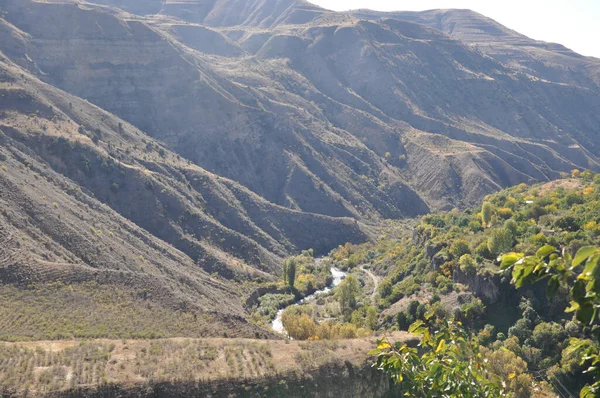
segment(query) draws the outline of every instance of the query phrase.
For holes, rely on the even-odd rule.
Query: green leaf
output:
[[[420,320],[419,320],[410,325],[410,326],[408,330],[409,333],[414,333],[423,326],[424,326],[424,322]]]
[[[548,297],[552,298],[553,297],[557,294],[560,287],[560,280],[558,275],[556,275],[549,279],[547,289],[547,293]]]
[[[505,255],[500,257],[500,261],[501,261],[500,265],[501,269],[506,269],[510,267],[516,263],[523,258],[524,254],[522,253],[509,253]]]
[[[555,253],[557,252],[556,248],[552,246],[548,245],[547,245],[545,246],[544,246],[537,251],[536,256],[541,259],[543,259],[550,255],[550,254]]]
[[[373,356],[381,354],[383,351],[379,349],[373,349],[375,350],[371,350],[368,354],[369,356]]]
[[[571,306],[564,311],[567,313],[571,313],[579,310],[580,308],[579,302],[571,301]]]
[[[574,284],[573,288],[571,290],[571,295],[574,300],[574,301],[579,302],[584,299],[586,295],[586,291],[585,282],[581,280],[577,280]]]
[[[575,267],[579,265],[585,261],[591,256],[597,252],[599,250],[594,246],[585,246],[578,250],[578,251],[572,263],[573,267]]]
[[[576,316],[577,320],[586,325],[589,325],[592,321],[594,317],[595,313],[595,309],[594,309],[593,305],[589,304],[590,303],[585,303],[585,304],[581,306],[579,310],[577,311]]]
[[[587,385],[581,389],[580,394],[580,398],[594,398],[594,395],[589,385]]]
[[[600,256],[596,255],[590,257],[585,267],[583,272],[579,275],[578,279],[589,281],[592,281],[596,276],[598,272],[598,264],[600,257]]]

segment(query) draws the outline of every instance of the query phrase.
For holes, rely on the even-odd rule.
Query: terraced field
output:
[[[364,365],[376,337],[363,339],[311,342],[240,339],[190,339],[128,340],[60,341],[49,341],[14,343],[0,343],[0,394],[10,394],[25,395],[26,391],[35,396],[79,388],[94,388],[105,385],[114,385],[134,387],[159,383],[196,383],[223,380],[257,380],[288,374],[304,375],[325,365],[350,363],[356,366]],[[408,340],[410,335],[398,331],[393,338]]]

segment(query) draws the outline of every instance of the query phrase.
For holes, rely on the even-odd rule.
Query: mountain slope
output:
[[[593,87],[596,92],[600,86],[598,71],[600,67],[600,60],[592,57],[585,57],[559,44],[549,43],[531,39],[519,33],[509,29],[493,20],[470,10],[435,10],[420,12],[400,12],[384,13],[367,10],[356,11],[355,15],[365,18],[392,18],[412,21],[432,27],[474,47],[478,50],[520,72],[532,75],[549,81],[584,87]]]
[[[230,1],[216,2],[216,9],[237,10],[240,20],[213,24],[231,50],[225,58],[203,53],[204,49],[178,34],[183,29],[206,29],[196,25],[181,24],[161,17],[142,19],[91,5],[50,4],[4,0],[9,12],[6,22],[23,34],[21,53],[11,58],[25,66],[31,58],[41,77],[47,82],[86,99],[114,113],[156,137],[178,153],[210,171],[235,180],[274,203],[305,212],[372,220],[417,215],[433,208],[464,206],[492,191],[514,183],[548,179],[574,167],[597,168],[596,110],[600,100],[589,88],[560,85],[523,76],[438,31],[395,19],[373,22],[362,21],[345,14],[322,12],[303,25],[282,23],[262,25],[256,21],[234,27],[228,25],[245,23],[248,14]],[[433,147],[420,145],[425,133],[446,136],[453,150],[437,149],[448,168],[439,168],[422,158]],[[56,28],[47,23],[32,23],[43,18],[61,19],[68,16],[76,28]],[[279,10],[279,4],[266,3],[253,10]],[[412,177],[433,174],[430,184]],[[413,145],[408,145],[412,137],[420,137]]]
[[[0,124],[4,170],[2,175],[3,237],[9,244],[2,266],[2,281],[21,286],[29,281],[85,284],[94,281],[108,288],[125,289],[139,318],[144,316],[143,285],[152,286],[152,302],[165,308],[163,323],[168,324],[173,308],[203,314],[194,335],[236,328],[238,335],[252,336],[259,329],[248,323],[240,299],[251,292],[254,282],[273,280],[279,274],[281,257],[309,248],[324,254],[341,243],[368,241],[374,226],[384,219],[412,217],[436,210],[470,206],[505,186],[553,179],[574,168],[599,169],[600,98],[594,76],[599,76],[595,61],[556,47],[538,44],[474,13],[459,11],[435,11],[419,14],[333,13],[300,1],[284,0],[240,2],[235,0],[160,2],[103,0],[100,4],[56,1],[0,0]],[[554,63],[545,69],[524,61],[536,47],[545,66],[550,56]],[[496,42],[515,50],[510,55],[492,52]],[[567,72],[570,60],[576,60],[577,68]],[[89,297],[105,294],[89,288]],[[216,329],[203,328],[214,320]]]
[[[122,289],[125,296],[132,294],[134,313],[139,315],[150,301],[163,310],[166,318],[175,311],[206,314],[193,320],[199,324],[182,333],[193,336],[219,335],[233,327],[239,336],[254,336],[259,329],[245,320],[241,297],[251,292],[231,280],[270,280],[280,272],[279,260],[290,253],[310,248],[323,252],[346,240],[363,241],[369,237],[355,221],[297,212],[271,204],[232,181],[221,178],[181,159],[130,125],[90,104],[45,84],[2,56],[0,60],[0,174],[1,234],[0,276],[3,286],[60,283],[79,286],[90,295],[101,294],[104,288]],[[171,335],[174,331],[157,326],[159,335]],[[61,308],[70,309],[71,298],[60,296],[66,300]],[[91,281],[99,284],[100,293],[87,285]],[[122,325],[110,325],[118,334]]]

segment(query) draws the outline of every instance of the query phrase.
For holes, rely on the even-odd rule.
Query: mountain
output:
[[[131,300],[132,316],[143,318],[149,304],[163,308],[160,333],[170,336],[230,333],[247,336],[269,334],[249,322],[242,301],[260,283],[277,279],[282,258],[312,247],[320,255],[346,242],[367,242],[383,219],[413,217],[437,210],[469,207],[504,186],[551,180],[574,168],[600,170],[598,60],[576,54],[558,45],[536,42],[469,11],[443,10],[420,13],[331,12],[298,0],[98,0],[94,2],[67,1],[0,0],[0,105],[2,236],[5,242],[0,264],[2,282],[22,288],[30,283],[77,284],[89,301],[111,289],[121,289]],[[196,318],[197,329],[178,333],[170,317],[174,310]],[[65,304],[76,301],[68,290],[56,300]]]
[[[142,295],[141,307],[147,301],[171,311],[197,312],[206,316],[199,325],[200,331],[192,330],[184,333],[218,335],[236,325],[234,335],[254,335],[258,328],[248,323],[239,297],[250,293],[232,281],[271,280],[278,274],[280,258],[297,251],[310,248],[323,252],[345,240],[364,241],[369,236],[356,221],[298,212],[269,203],[233,181],[214,175],[184,160],[124,121],[84,101],[45,84],[3,56],[0,60],[0,164],[0,242],[0,277],[4,284],[23,286],[58,283],[79,286],[92,282],[108,289],[122,289],[136,297]],[[66,310],[72,297],[60,297]]]
[[[461,41],[519,72],[552,82],[591,88],[597,90],[600,83],[600,76],[598,72],[600,65],[600,59],[583,56],[559,44],[534,40],[507,28],[493,20],[470,10],[434,10],[422,12],[402,12],[384,13],[367,10],[357,10],[354,15],[369,19],[392,18],[414,22],[431,27],[447,34],[453,38]]]

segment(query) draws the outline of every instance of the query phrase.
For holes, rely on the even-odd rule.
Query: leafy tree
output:
[[[357,279],[352,275],[348,275],[337,288],[336,296],[340,304],[343,313],[347,314],[356,308],[356,297],[360,291],[360,287]]]
[[[499,350],[484,353],[484,356],[487,361],[490,371],[499,376],[502,380],[506,380],[505,384],[508,390],[513,393],[515,398],[530,398],[533,381],[531,376],[525,373],[528,366],[524,360],[511,351],[506,349],[499,349]]]
[[[367,327],[372,330],[377,330],[378,318],[377,310],[372,306],[367,307],[366,318]]]
[[[589,367],[586,372],[593,376],[593,382],[584,386],[580,392],[580,397],[587,398],[600,396],[600,329],[598,309],[600,305],[600,248],[592,246],[586,246],[579,249],[573,258],[565,249],[561,255],[553,246],[544,246],[538,250],[536,254],[531,256],[526,256],[522,253],[510,253],[502,257],[501,268],[505,270],[510,270],[512,274],[512,282],[518,288],[542,280],[547,280],[547,293],[551,297],[556,295],[561,285],[569,287],[570,306],[565,312],[570,313],[575,313],[575,318],[588,330],[589,339],[571,338],[567,352],[576,354],[580,359],[580,365]]]
[[[513,237],[510,231],[504,228],[492,230],[488,239],[488,248],[491,254],[495,255],[495,256],[508,251],[512,248],[513,244]]]
[[[410,347],[402,342],[391,343],[386,339],[378,341],[377,349],[371,351],[370,355],[377,355],[376,367],[390,374],[395,382],[400,384],[405,397],[476,397],[487,398],[503,396],[504,392],[500,380],[488,370],[476,339],[469,335],[458,323],[443,320],[434,326],[427,327],[423,321],[417,321],[409,328],[409,332],[421,336],[419,349]]]
[[[459,258],[459,266],[461,270],[462,271],[469,275],[475,273],[476,269],[476,265],[475,261],[471,255],[469,254],[465,254]]]
[[[550,323],[542,322],[535,327],[532,334],[532,341],[536,347],[540,348],[544,354],[552,356],[560,354],[560,346],[567,336],[562,326],[554,322]]]
[[[525,343],[531,337],[532,331],[532,325],[531,321],[525,318],[521,318],[511,327],[509,329],[508,333],[509,337],[516,336],[521,344]]]
[[[504,224],[504,228],[509,231],[510,231],[514,239],[515,237],[516,239],[518,232],[518,225],[516,221],[512,219],[508,219]]]
[[[402,330],[408,330],[408,329],[412,323],[412,318],[404,312],[399,312],[396,317],[396,321],[399,329]]]
[[[409,304],[407,310],[408,314],[409,314],[414,318],[412,319],[416,319],[417,315],[417,311],[420,304],[421,303],[417,300],[412,300]]]
[[[382,298],[386,298],[392,294],[392,284],[391,280],[387,279],[384,279],[380,284],[378,289],[379,293]]]
[[[305,313],[299,315],[286,311],[282,315],[282,323],[289,336],[297,340],[306,340],[316,335],[317,327],[316,323]]]
[[[293,288],[295,283],[297,270],[297,265],[296,260],[292,258],[287,263],[286,271],[287,277],[287,282],[289,286]]]
[[[470,254],[471,251],[466,241],[462,239],[457,239],[459,240],[454,241],[450,248],[450,253],[453,257],[458,258],[459,258],[464,255],[469,254]]]
[[[481,215],[482,217],[482,222],[484,227],[486,227],[490,225],[492,218],[494,210],[494,206],[489,202],[485,201],[487,202],[483,202]]]

